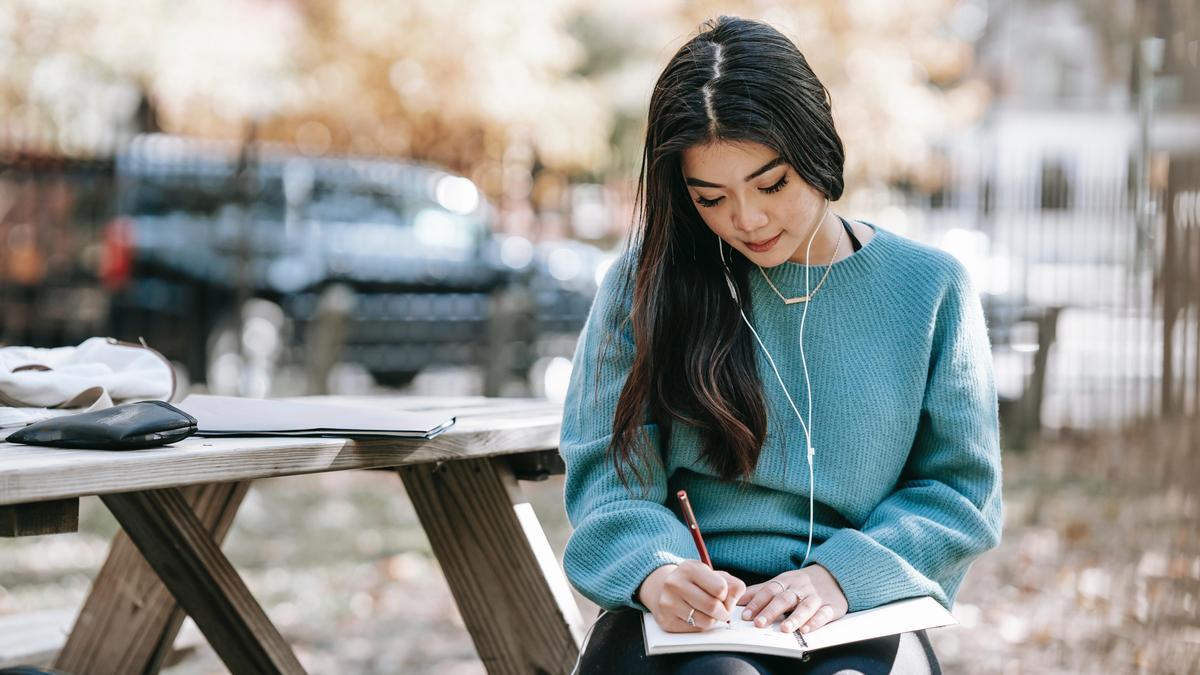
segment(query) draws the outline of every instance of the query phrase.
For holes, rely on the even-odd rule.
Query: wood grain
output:
[[[92,584],[92,588],[55,663],[57,669],[72,673],[92,673],[100,675],[152,674],[157,672],[168,655],[185,614],[173,597],[127,535],[120,530],[113,540],[108,557]],[[188,488],[182,491],[201,525],[217,545],[223,541],[249,486],[249,482],[213,484]]]
[[[370,405],[381,409],[450,410],[458,417],[456,425],[433,440],[376,439],[359,441],[335,438],[268,437],[264,438],[210,438],[192,437],[168,447],[122,452],[72,450],[0,443],[0,505],[70,498],[86,495],[129,492],[206,483],[240,481],[267,477],[355,469],[394,467],[451,459],[487,457],[557,449],[561,422],[561,406],[538,399],[520,399],[377,397],[313,397],[304,399],[348,405]]]
[[[65,533],[78,531],[79,500],[75,498],[59,499],[59,500],[0,506],[0,536],[13,537]]]
[[[479,655],[490,674],[538,674],[570,672],[578,654],[582,622],[566,580],[536,518],[505,460],[483,458],[460,461],[404,467],[399,472],[448,582]]]
[[[221,660],[233,675],[305,672],[296,657],[192,510],[179,489],[165,489],[132,493],[105,495],[102,499],[146,560],[179,604],[195,622]]]

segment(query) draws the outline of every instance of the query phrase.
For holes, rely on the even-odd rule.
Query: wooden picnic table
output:
[[[455,426],[432,440],[305,438],[189,438],[168,447],[122,452],[59,449],[0,443],[0,535],[15,536],[77,531],[79,497],[98,494],[122,526],[54,666],[69,673],[124,674],[157,673],[186,614],[191,616],[231,673],[304,673],[303,667],[219,548],[245,494],[254,479],[332,471],[380,469],[397,470],[427,535],[478,652],[489,673],[566,673],[573,667],[583,632],[579,612],[558,562],[518,482],[563,471],[557,448],[562,406],[534,399],[324,396],[295,399],[400,410],[444,410],[458,418]]]

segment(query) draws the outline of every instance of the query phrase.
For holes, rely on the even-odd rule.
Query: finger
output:
[[[774,591],[777,587],[773,584],[769,586],[761,586],[747,604],[745,609],[742,614],[743,620],[749,620],[759,615],[762,610],[775,596]]]
[[[682,575],[672,575],[664,585],[664,591],[670,596],[687,605],[685,612],[694,607],[699,612],[723,621],[727,618],[728,613],[721,598],[713,595],[704,587],[697,583],[697,576],[704,577],[703,570],[697,570],[693,569]],[[723,588],[726,584],[725,580],[706,566],[700,565],[710,574],[718,579]]]
[[[705,590],[697,586],[693,586],[683,591],[683,597],[686,604],[697,609],[694,619],[699,622],[701,615],[715,622],[725,622],[729,617],[729,611],[724,603],[706,592]]]
[[[777,594],[770,600],[759,614],[755,617],[754,622],[757,627],[764,627],[770,625],[785,612],[795,606],[797,599],[796,593],[789,591]]]
[[[743,620],[747,620],[752,619],[765,604],[770,600],[771,594],[764,592],[760,585],[752,591],[748,589],[747,594],[743,596],[745,607],[742,613]]]
[[[795,608],[790,615],[781,625],[782,632],[792,632],[799,627],[803,626],[813,618],[823,606],[828,608],[818,596],[814,594],[803,599]]]
[[[780,596],[791,604],[787,604],[785,609],[789,609],[801,599],[816,594],[815,588],[805,580],[801,580],[797,586],[787,586],[786,590],[776,592],[779,587],[775,584],[767,582],[761,592],[762,597],[754,599],[761,601],[756,606],[753,601],[748,604],[749,614],[743,612],[743,620],[750,620],[757,617],[771,600]],[[767,622],[767,624],[773,623],[773,619]]]
[[[705,592],[721,601],[725,600],[730,586],[724,576],[701,562],[694,565],[681,566],[685,571],[685,577]]]
[[[802,633],[807,633],[817,629],[827,624],[832,620],[834,612],[833,608],[827,604],[822,604],[808,621],[799,627]]]
[[[724,622],[728,617],[723,603],[700,587],[685,579],[668,582],[664,587],[664,592],[668,599],[669,609],[684,622],[692,609],[696,610],[692,617],[697,626],[708,627],[719,621]]]
[[[826,604],[821,606],[813,617],[805,624],[800,629],[802,633],[807,633],[815,630],[825,625],[834,620],[836,613],[832,606]]]
[[[663,617],[655,616],[655,620],[664,631],[671,633],[690,633],[699,632],[703,629],[686,624],[686,617],[680,618],[673,614]]]
[[[746,588],[743,593],[737,604],[740,605],[746,605],[764,584],[752,584]]]
[[[723,571],[718,573],[722,575],[726,580],[729,588],[725,602],[725,606],[728,614],[732,615],[735,606],[739,604],[742,596],[746,591],[746,585],[744,581],[733,575]]]
[[[724,619],[714,616],[714,612],[718,614],[724,609],[722,604],[696,588],[693,596],[701,598],[700,602],[711,603],[710,611],[695,606],[690,599],[677,603],[673,609],[673,613],[679,622],[697,630],[705,630],[714,626],[719,623],[724,623]],[[687,621],[690,614],[693,622],[689,625]]]

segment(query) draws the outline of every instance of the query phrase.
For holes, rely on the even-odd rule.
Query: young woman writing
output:
[[[561,451],[567,466],[565,502],[574,529],[563,558],[567,576],[581,593],[604,608],[581,657],[582,673],[937,671],[937,662],[923,633],[871,640],[815,653],[811,661],[728,653],[645,656],[638,610],[649,611],[666,631],[700,631],[724,622],[733,612],[785,630],[811,631],[846,614],[904,598],[929,595],[949,607],[972,559],[999,543],[1001,526],[1000,467],[996,396],[984,315],[965,268],[953,258],[875,225],[842,218],[829,208],[843,193],[843,147],[833,124],[827,92],[792,42],[766,24],[726,17],[711,22],[670,59],[652,94],[638,195],[639,221],[628,251],[606,275],[578,344],[562,425]],[[714,566],[701,564],[673,496],[685,488]]]

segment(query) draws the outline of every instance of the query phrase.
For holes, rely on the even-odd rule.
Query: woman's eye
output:
[[[776,183],[765,188],[760,188],[760,192],[770,194],[778,192],[788,184],[788,175],[785,173]],[[713,207],[722,201],[723,197],[719,197],[714,199],[705,199],[704,197],[697,195],[696,203],[703,207]]]
[[[761,191],[768,194],[777,192],[783,188],[788,183],[788,175],[785,173],[778,182],[773,185],[766,188],[762,188]]]

